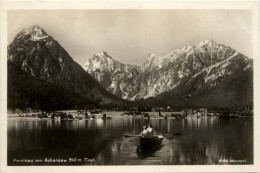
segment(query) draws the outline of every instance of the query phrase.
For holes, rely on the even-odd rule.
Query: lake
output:
[[[8,165],[204,165],[227,164],[253,164],[253,117],[235,118],[202,118],[172,119],[149,119],[113,117],[112,115],[112,119],[104,120],[100,119],[90,120],[58,120],[30,118],[8,118]],[[148,123],[152,124],[154,130],[163,134],[174,134],[169,138],[163,137],[162,145],[154,149],[148,151],[144,151],[139,148],[139,138],[129,137],[124,137],[124,134],[140,134],[142,127]],[[181,135],[173,135],[177,133],[181,133]]]

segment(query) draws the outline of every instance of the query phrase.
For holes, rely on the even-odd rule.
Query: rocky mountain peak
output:
[[[93,70],[95,71],[97,69],[108,69],[113,68],[113,65],[114,67],[116,63],[117,65],[117,61],[113,60],[114,59],[110,56],[109,56],[107,52],[103,51],[102,52],[96,53],[89,59],[87,60],[83,66],[84,69],[89,72]]]
[[[32,41],[38,41],[45,38],[49,37],[49,36],[40,26],[36,25],[23,29],[20,33],[17,33],[19,34],[15,37],[18,39],[22,38],[29,39]]]
[[[196,45],[198,46],[202,46],[206,45],[213,46],[219,44],[212,40],[204,40],[200,42]]]
[[[156,55],[152,53],[151,53],[149,54],[148,55],[148,59],[152,59],[156,57]]]
[[[108,58],[112,60],[114,59],[109,55],[108,54],[107,52],[103,51],[101,52],[99,52],[93,55],[92,59],[96,59],[97,58],[105,60]]]
[[[101,54],[103,56],[109,56],[111,58],[107,53],[108,52],[102,51]]]
[[[184,51],[188,51],[192,49],[192,46],[185,46],[180,50]]]
[[[224,49],[231,49],[231,48],[222,44],[220,44],[212,40],[205,40],[200,42],[194,47],[194,48],[198,50],[203,50],[201,49],[209,48],[214,50],[215,49],[221,49],[219,50]]]

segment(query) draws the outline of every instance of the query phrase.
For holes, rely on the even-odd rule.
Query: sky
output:
[[[8,44],[10,44],[18,33],[23,29],[37,24],[62,45],[75,61],[82,65],[97,52],[105,51],[117,61],[128,64],[141,65],[147,58],[149,53],[153,53],[159,56],[164,56],[176,49],[185,46],[193,46],[204,40],[213,40],[217,42],[231,47],[250,58],[253,58],[252,45],[253,45],[252,30],[252,13],[248,10],[10,10],[8,13]]]

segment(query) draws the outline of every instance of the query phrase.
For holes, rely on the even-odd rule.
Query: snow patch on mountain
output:
[[[37,41],[50,37],[48,36],[41,36],[41,37],[37,35],[32,35],[30,39],[32,41]]]

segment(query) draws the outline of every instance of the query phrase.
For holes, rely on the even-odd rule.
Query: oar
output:
[[[181,133],[176,133],[172,134],[162,134],[163,136],[169,139],[173,139],[173,137],[171,136],[176,135],[181,135]]]
[[[125,134],[124,137],[139,137],[141,135],[137,135]]]
[[[176,135],[181,135],[181,134],[179,131],[178,133],[170,134],[160,134],[167,138],[171,139],[173,138],[168,136]],[[137,135],[125,134],[124,137],[140,137],[140,135]]]
[[[124,141],[129,141],[138,137],[138,136],[134,137],[133,137],[129,139],[125,140],[122,141],[126,142]]]
[[[156,135],[161,135],[169,139],[173,139],[170,137],[166,135],[172,135],[170,134],[165,134],[157,133],[155,132]]]
[[[164,135],[181,135],[183,133],[178,132],[177,133],[171,134],[161,134]]]
[[[173,139],[173,138],[168,136],[164,134],[161,135],[169,139]]]

